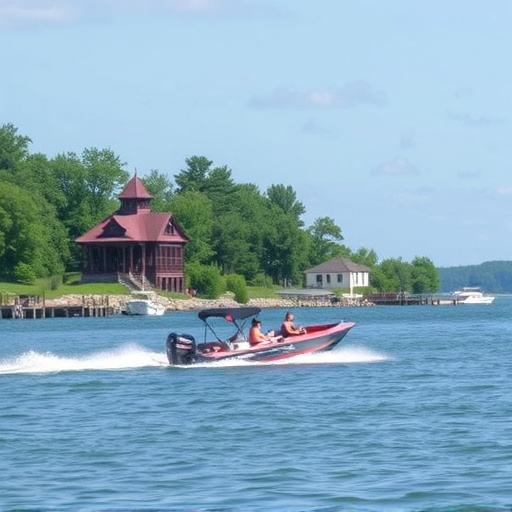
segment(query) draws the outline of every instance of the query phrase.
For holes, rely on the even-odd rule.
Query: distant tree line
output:
[[[343,243],[342,229],[329,217],[319,217],[307,228],[301,219],[306,210],[291,185],[272,184],[263,193],[255,184],[235,182],[228,166],[216,166],[204,156],[193,156],[186,159],[184,168],[178,171],[171,180],[166,174],[154,169],[141,179],[153,197],[152,210],[171,212],[183,228],[190,239],[186,252],[187,273],[196,274],[198,268],[211,267],[225,275],[241,276],[248,284],[261,285],[302,286],[304,270],[335,257],[343,257],[369,267],[372,288],[377,291],[436,292],[440,286],[437,271],[431,259],[419,256],[409,263],[400,258],[380,260],[373,249],[363,247],[353,250]],[[131,176],[121,159],[110,149],[87,148],[79,155],[72,152],[62,153],[53,158],[29,151],[30,138],[19,134],[17,128],[11,124],[4,124],[0,129],[0,278],[30,281],[43,277],[56,276],[80,269],[82,259],[81,248],[73,241],[119,207],[118,195]]]
[[[500,293],[512,293],[512,261],[489,261],[478,265],[474,265],[442,268],[438,268],[442,292],[450,292],[465,287],[481,287],[485,292]]]

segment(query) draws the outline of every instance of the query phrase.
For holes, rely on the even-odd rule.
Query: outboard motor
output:
[[[196,360],[196,346],[194,336],[187,334],[170,333],[166,342],[166,349],[168,360],[170,365],[188,365],[194,363]]]

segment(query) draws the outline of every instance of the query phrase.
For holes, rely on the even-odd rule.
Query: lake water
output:
[[[153,318],[127,317],[0,320],[0,511],[205,511],[402,511],[499,512],[512,510],[512,298],[499,296],[491,306],[397,306],[366,308],[307,308],[294,310],[296,322],[306,324],[341,319],[358,323],[334,352],[304,357],[291,364],[236,363],[170,369],[165,358],[165,338],[171,330],[192,333],[201,341],[203,334],[196,312],[176,312]],[[262,311],[263,329],[279,326],[285,310],[271,309]]]

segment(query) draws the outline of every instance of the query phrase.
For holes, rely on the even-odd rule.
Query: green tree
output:
[[[215,255],[214,260],[224,272],[242,274],[250,281],[261,269],[261,261],[264,233],[267,229],[270,221],[268,215],[268,202],[260,193],[256,185],[244,184],[235,187],[230,196],[230,200],[225,205],[224,209],[215,216],[212,240]]]
[[[202,156],[193,156],[185,160],[187,168],[179,172],[174,178],[178,188],[176,193],[182,193],[188,191],[195,191],[202,192],[208,195],[224,195],[234,187],[234,183],[231,175],[231,171],[225,166],[212,168],[213,162]]]
[[[13,275],[17,282],[32,284],[35,282],[37,277],[35,272],[31,265],[23,262],[19,262],[19,263],[15,265]]]
[[[213,237],[215,248],[215,260],[224,273],[247,273],[247,268],[248,258],[257,266],[257,262],[256,258],[251,258],[251,249],[249,240],[250,230],[248,224],[241,219],[235,212],[228,212],[218,218],[213,228]]]
[[[148,191],[153,197],[151,204],[151,210],[157,212],[165,212],[170,211],[170,203],[174,194],[172,181],[165,175],[156,170],[151,170],[148,176],[141,178],[142,181]]]
[[[375,267],[378,263],[378,257],[376,252],[372,249],[361,247],[351,254],[350,259],[355,262],[366,266],[370,268]]]
[[[339,254],[339,243],[344,239],[342,233],[341,228],[337,226],[332,218],[328,217],[318,217],[308,231],[312,238],[310,258],[311,265],[316,265],[333,258]]]
[[[189,191],[202,192],[211,200],[213,208],[214,215],[218,215],[225,211],[226,206],[230,205],[230,198],[236,187],[231,176],[231,171],[225,166],[212,168],[213,162],[202,156],[195,156],[186,159],[187,168],[179,172],[175,177],[175,181],[178,187],[176,191],[179,194]]]
[[[384,272],[379,265],[375,265],[371,270],[369,278],[371,288],[378,292],[384,292],[394,289],[388,283],[388,279]]]
[[[8,238],[12,230],[13,221],[10,213],[4,206],[2,202],[0,202],[0,262],[8,250],[12,241]],[[2,192],[2,188],[6,186],[0,183],[0,195]],[[5,273],[5,267],[0,273]],[[9,188],[6,189],[9,191]]]
[[[309,236],[303,231],[294,215],[285,212],[274,204],[270,204],[267,216],[268,220],[263,243],[263,266],[265,274],[271,276],[274,283],[288,286],[293,284],[300,286],[303,280],[302,272],[309,264],[308,255],[310,251]]]
[[[45,155],[39,153],[35,154],[31,154],[19,165],[16,174],[16,184],[25,190],[43,196],[47,202],[53,206],[58,212],[64,208],[68,201],[64,191],[60,189],[59,182],[54,172],[52,164]]]
[[[176,192],[179,194],[189,191],[203,192],[212,166],[213,162],[202,156],[193,156],[185,160],[187,168],[182,170],[174,177],[177,188]]]
[[[190,241],[187,245],[186,250],[186,261],[205,264],[210,263],[213,255],[212,242],[211,242],[213,222],[212,204],[206,195],[200,192],[189,190],[190,191],[175,195],[169,203],[170,211],[184,230]]]
[[[85,182],[87,194],[87,201],[89,202],[92,214],[96,222],[108,215],[113,211],[118,203],[117,198],[129,178],[129,174],[123,168],[124,164],[120,159],[112,150],[108,149],[87,148],[82,151],[82,163],[85,169]]]
[[[382,292],[409,292],[412,290],[411,281],[411,265],[400,258],[390,258],[382,261],[377,267],[373,269],[370,278],[371,285],[373,286]]]
[[[56,205],[59,219],[68,231],[71,256],[70,269],[78,270],[81,259],[81,250],[73,241],[90,229],[101,220],[115,211],[119,205],[117,196],[127,181],[129,176],[127,172],[122,169],[122,164],[119,158],[109,149],[100,150],[95,148],[84,149],[81,157],[72,152],[59,155],[49,162],[52,170],[53,179],[57,184],[58,189],[65,199]]]
[[[225,280],[222,276],[219,268],[214,265],[203,265],[196,263],[190,263],[186,265],[186,270],[190,287],[196,290],[199,295],[208,299],[215,299],[225,292]]]
[[[306,211],[304,204],[298,201],[296,193],[291,186],[285,186],[280,184],[278,185],[271,185],[267,190],[267,196],[272,204],[276,205],[285,213],[290,215],[298,222],[299,226],[304,225],[300,218]]]
[[[431,293],[439,291],[439,278],[437,270],[431,260],[426,257],[415,257],[411,264],[411,285],[413,293]]]
[[[11,171],[17,167],[20,163],[26,159],[29,153],[28,149],[29,145],[32,141],[29,137],[18,135],[18,130],[11,122],[0,126],[0,170],[4,170]]]
[[[241,304],[246,304],[249,300],[249,296],[246,283],[244,276],[236,274],[228,274],[226,277],[226,286],[228,291],[234,293],[234,300]]]
[[[16,268],[23,269],[24,275],[28,275],[27,268],[31,270],[36,277],[45,277],[55,274],[62,274],[64,270],[64,265],[69,256],[65,231],[56,218],[54,209],[40,196],[32,195],[13,184],[0,182],[0,228],[2,232],[0,236],[0,249],[0,270],[6,276],[14,276]]]
[[[59,189],[65,198],[64,202],[58,205],[57,209],[59,218],[69,231],[71,239],[73,239],[83,234],[94,225],[96,217],[92,211],[92,207],[88,199],[87,181],[86,170],[79,157],[75,153],[59,154],[50,163]]]

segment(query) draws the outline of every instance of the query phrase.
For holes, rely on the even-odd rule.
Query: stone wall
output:
[[[127,301],[134,297],[130,295],[66,295],[57,299],[44,301],[46,307],[63,307],[82,306],[86,307],[107,306],[118,312],[124,311]],[[312,307],[348,307],[369,306],[373,304],[359,299],[341,299],[340,302],[334,304],[328,301],[315,299],[304,299],[296,300],[280,298],[273,299],[265,298],[256,298],[249,301],[245,306],[252,306],[262,308],[283,308]],[[168,311],[177,311],[200,310],[208,308],[233,307],[243,306],[232,299],[232,294],[228,293],[215,300],[200,299],[196,297],[183,299],[171,299],[155,294],[151,299],[165,306]]]

